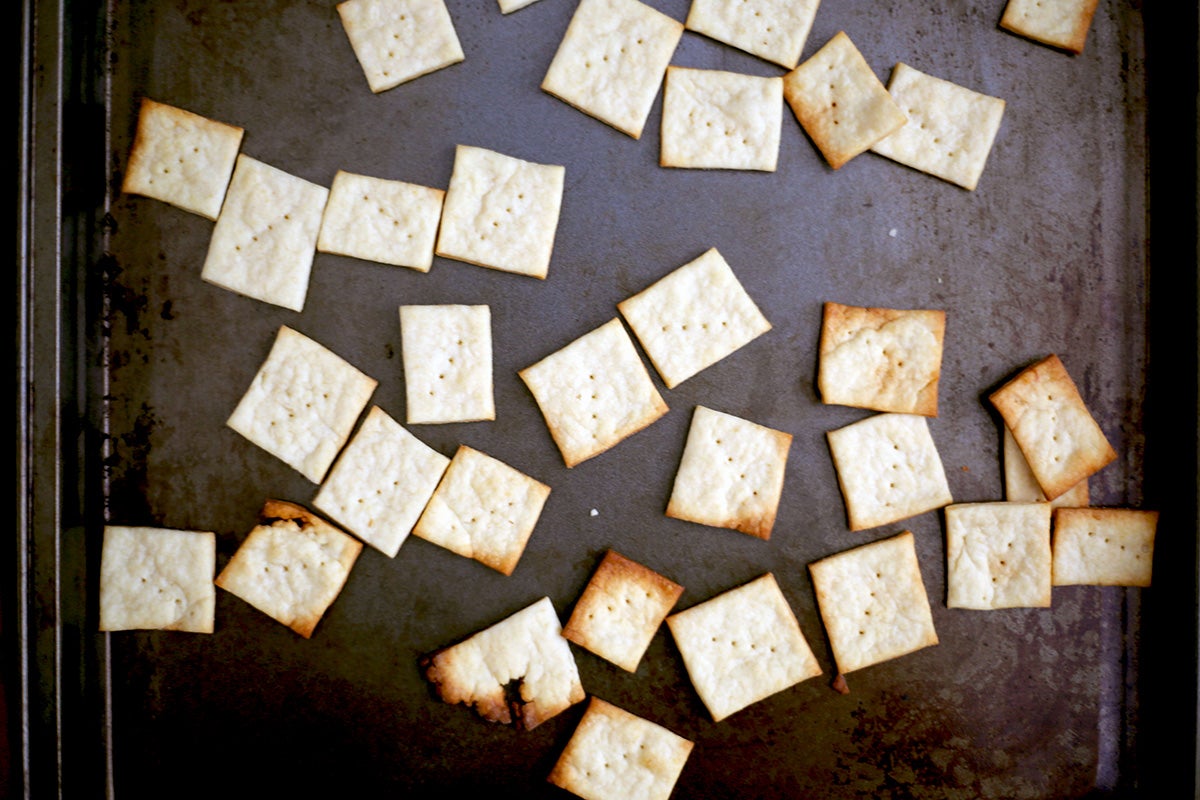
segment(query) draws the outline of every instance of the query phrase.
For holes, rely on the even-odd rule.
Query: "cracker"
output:
[[[244,133],[242,128],[220,122],[144,97],[141,101],[136,132],[121,188],[122,193],[140,195],[162,201],[212,220],[218,219]]]
[[[775,171],[779,152],[783,102],[783,80],[778,77],[760,77],[716,70],[695,69],[672,66],[667,68],[664,93],[660,161],[662,167]]]
[[[323,615],[340,593],[362,548],[362,543],[300,506],[287,502],[267,500],[261,513],[261,523],[253,528],[216,579],[216,585],[230,592],[305,638],[310,638]]]
[[[905,531],[898,535],[844,551],[809,564],[809,569],[822,618],[839,672],[843,674],[906,655],[938,643],[930,606],[920,571],[912,532]]]
[[[1115,508],[1059,508],[1054,511],[1052,582],[1054,586],[1086,584],[1147,587],[1151,585],[1154,541],[1158,519],[1158,511]]]
[[[459,145],[445,201],[436,250],[437,255],[485,267],[544,279],[547,275],[561,207],[565,175],[564,167],[530,162],[477,147]]]
[[[592,696],[585,712],[548,778],[551,783],[587,800],[623,800],[636,797],[642,800],[667,800],[693,748],[692,742],[653,722]]]
[[[668,387],[673,388],[683,381],[734,352],[772,328],[719,252],[713,247],[699,257],[675,270],[642,291],[617,304],[618,308]]]
[[[300,312],[304,307],[317,239],[328,194],[327,189],[244,155],[238,157],[225,202],[214,229],[201,275],[204,280],[245,296]]]
[[[406,395],[406,411],[408,424],[465,422],[495,419],[492,374],[491,312],[487,305],[406,305],[399,308]]]
[[[371,546],[390,557],[394,557],[416,523],[451,460],[423,443],[378,407],[373,406],[361,426],[339,457],[313,501],[313,505]]]
[[[888,413],[875,415],[826,434],[846,506],[850,529],[856,531],[876,527],[942,507],[953,502],[941,461],[924,416]]]
[[[351,432],[378,383],[323,346],[287,326],[281,326],[267,358],[227,422],[229,427],[300,472],[313,483],[320,483]]]
[[[213,583],[216,555],[215,533],[144,527],[105,526],[102,547],[99,598],[99,630],[104,631],[143,629],[171,630],[211,634],[214,628],[215,594]]]
[[[799,61],[819,5],[819,0],[740,0],[736,3],[725,0],[693,0],[686,22],[687,28],[786,68],[794,68]]]
[[[668,65],[683,33],[683,24],[637,0],[581,0],[542,82],[543,90],[635,139],[640,137]]]
[[[1005,480],[1005,500],[1017,502],[1046,502],[1047,499],[1008,427],[1003,425],[1003,457]],[[1085,507],[1090,505],[1090,497],[1088,480],[1084,479],[1050,502],[1052,507]]]
[[[907,123],[872,146],[873,152],[970,190],[975,189],[999,129],[1005,108],[1005,101],[921,72],[899,62],[893,71],[888,90],[907,118]]]
[[[666,512],[666,516],[712,526],[737,530],[765,540],[770,538],[783,486],[786,463],[793,435],[702,406],[696,406],[687,440]]]
[[[456,644],[422,660],[423,672],[445,702],[472,705],[478,714],[490,721],[516,725],[530,730],[584,699],[585,695],[569,643],[562,635],[561,625],[550,599],[544,597],[526,608]],[[506,685],[519,680],[519,693],[510,705],[506,697]]]
[[[364,72],[372,93],[379,93],[405,82],[464,60],[464,55],[444,0],[347,0],[336,7],[353,50]]]
[[[515,568],[532,533],[551,488],[489,455],[461,444],[413,530],[413,534],[467,558],[472,558],[506,575],[510,575]]]
[[[946,508],[947,590],[947,605],[952,608],[993,609],[1020,607],[1049,607],[1051,600],[1051,507],[1045,503],[990,502],[952,505]]]
[[[846,33],[842,30],[810,58],[784,77],[784,97],[801,125],[833,169],[837,169],[904,125],[908,120]]]
[[[999,24],[1003,28],[1035,41],[1077,54],[1083,51],[1091,22],[1099,0],[1008,0]]]
[[[669,409],[655,387],[630,338],[619,319],[615,318],[518,373],[534,397],[567,467],[572,467],[605,451],[663,416]]]
[[[1060,359],[1053,354],[1026,368],[989,397],[1010,430],[1045,496],[1052,500],[1113,461],[1116,455],[1098,424],[1088,410],[1077,388]]]
[[[571,641],[630,672],[636,672],[639,663],[659,627],[683,591],[683,587],[652,570],[609,549],[581,595],[562,634]]]
[[[535,0],[499,0],[499,7],[502,14],[508,14],[532,4]]]
[[[824,403],[859,407],[880,411],[937,416],[939,382],[943,349],[945,313],[937,310],[904,310],[857,307],[826,301],[824,308],[818,374],[818,386]]]
[[[718,721],[752,704],[821,673],[821,669],[802,633],[797,620],[771,573],[767,573],[757,579],[669,617],[666,622],[679,648],[692,683],[714,720]]]
[[[428,272],[431,265],[445,191],[401,181],[388,180],[338,171],[332,183],[317,242],[317,250],[391,265],[411,268],[421,272]]]

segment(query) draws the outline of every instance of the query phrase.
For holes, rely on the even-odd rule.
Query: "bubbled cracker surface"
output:
[[[142,527],[108,526],[104,530],[100,575],[99,629],[103,631],[138,629],[154,629],[209,633],[213,632],[215,608],[214,578],[216,546],[214,533]]]
[[[775,171],[779,152],[783,102],[783,83],[780,77],[761,77],[717,70],[694,69],[671,66],[667,70],[664,91],[660,164],[665,167]]]
[[[992,609],[1018,607],[1049,607],[1051,600],[1051,549],[1050,530],[1052,509],[1048,504],[995,502],[953,505],[946,509],[947,605],[952,608]]]

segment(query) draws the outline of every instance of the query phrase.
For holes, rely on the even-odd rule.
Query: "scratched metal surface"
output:
[[[1063,797],[1126,791],[1141,777],[1131,745],[1138,737],[1140,592],[1086,587],[1055,589],[1052,608],[978,612],[946,609],[942,516],[933,512],[867,532],[850,533],[824,435],[868,412],[820,404],[814,386],[821,303],[946,309],[948,321],[938,417],[929,422],[957,502],[1002,498],[999,425],[985,395],[1032,359],[1059,353],[1120,457],[1091,482],[1095,504],[1137,506],[1144,502],[1144,388],[1147,374],[1146,81],[1141,8],[1102,1],[1083,56],[1071,57],[998,30],[1001,3],[894,4],[825,0],[803,55],[845,29],[882,79],[898,61],[1008,101],[1002,125],[978,189],[971,193],[868,153],[833,173],[785,110],[778,170],[772,174],[658,168],[661,95],[638,142],[544,94],[538,87],[576,3],[544,0],[505,17],[491,4],[448,0],[466,61],[376,96],[369,91],[330,1],[112,3],[104,63],[109,170],[103,249],[86,278],[93,357],[86,372],[103,511],[88,522],[90,569],[80,591],[94,626],[96,541],[102,521],[217,531],[219,569],[236,549],[268,496],[309,504],[318,487],[223,425],[284,324],[300,329],[380,381],[372,401],[402,421],[405,407],[397,309],[401,303],[488,303],[493,317],[496,421],[411,428],[445,455],[466,442],[550,484],[553,492],[516,572],[510,578],[412,537],[392,560],[368,548],[311,640],[304,640],[229,594],[219,591],[213,636],[131,631],[106,637],[103,680],[106,762],[115,796],[229,792],[359,790],[420,797],[473,789],[504,797],[566,797],[545,778],[583,712],[579,705],[528,733],[504,728],[439,701],[418,672],[418,659],[548,595],[564,620],[605,550],[612,547],[685,585],[682,609],[769,571],[776,576],[826,673],[713,724],[664,627],[633,675],[575,647],[584,688],[695,741],[675,797]],[[538,281],[437,258],[429,275],[318,253],[302,314],[246,299],[199,280],[213,223],[148,199],[118,195],[141,95],[246,128],[242,152],[326,187],[337,169],[445,187],[459,142],[566,167],[566,191],[548,280]],[[661,388],[671,413],[607,453],[567,471],[517,371],[616,315],[615,303],[712,246],[721,251],[774,327],[766,336],[671,391]],[[941,644],[850,675],[848,696],[829,688],[835,669],[805,567],[816,558],[912,529]],[[663,512],[694,407],[702,403],[794,434],[778,521],[770,541],[664,518]],[[689,32],[672,63],[770,76],[783,70]],[[687,0],[652,0],[651,5],[683,21]]]

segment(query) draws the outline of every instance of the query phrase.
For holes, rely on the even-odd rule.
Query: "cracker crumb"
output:
[[[595,517],[599,515],[599,511],[595,508],[592,508],[589,513],[591,517]]]
[[[891,228],[888,233],[889,237],[895,238],[898,234],[898,230],[895,228]]]

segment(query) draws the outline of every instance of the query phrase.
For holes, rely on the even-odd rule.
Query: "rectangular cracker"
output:
[[[687,28],[788,69],[794,68],[799,61],[819,5],[819,0],[740,0],[733,2],[726,0],[693,0],[686,22]]]
[[[486,305],[406,305],[399,308],[406,397],[406,411],[408,424],[466,422],[496,419],[493,392],[491,324],[490,308]]]
[[[993,609],[1020,607],[1049,607],[1051,603],[1051,507],[1045,503],[990,502],[952,505],[946,508],[947,604],[950,608]]]
[[[718,251],[712,247],[699,257],[673,271],[642,291],[618,303],[618,308],[668,387],[673,387],[729,355],[771,329],[771,324],[763,315]]]
[[[669,63],[683,32],[683,24],[637,0],[581,0],[541,84],[543,90],[635,139],[640,137]]]
[[[122,184],[121,192],[153,198],[213,220],[218,218],[244,133],[242,128],[214,120],[144,97],[140,104],[137,128]]]
[[[1053,556],[1053,585],[1106,585],[1147,587],[1151,585],[1155,535],[1159,515],[1157,511],[1117,508],[1059,508],[1054,511]]]
[[[317,244],[317,250],[428,272],[431,265],[445,191],[410,183],[355,174],[339,170],[334,178],[323,217]]]
[[[880,411],[937,416],[938,393],[946,317],[945,312],[934,310],[904,310],[861,307],[825,302],[823,313],[818,374],[818,386],[824,403],[859,407]]]
[[[379,93],[405,82],[464,60],[464,55],[444,0],[346,0],[336,6],[340,19],[372,92]]]
[[[105,526],[101,557],[99,600],[99,631],[149,629],[212,633],[214,628],[215,606],[214,578],[216,557],[215,533],[144,527]]]
[[[1005,499],[1014,502],[1048,502],[1008,426],[1003,425],[1003,460],[1005,480]],[[1090,497],[1088,480],[1084,479],[1050,502],[1052,507],[1086,507],[1090,505]]]
[[[736,169],[775,172],[780,144],[783,101],[783,80],[778,77],[760,77],[724,71],[686,68],[672,66],[667,68],[664,93],[660,161],[662,167],[713,169]]]
[[[1090,26],[1099,0],[1008,0],[999,25],[1003,28],[1035,41],[1076,54],[1083,52]]]
[[[898,535],[847,550],[812,563],[809,567],[820,611],[839,672],[843,674],[912,653],[920,649],[938,644],[929,602],[920,571],[912,532],[905,531]]]

